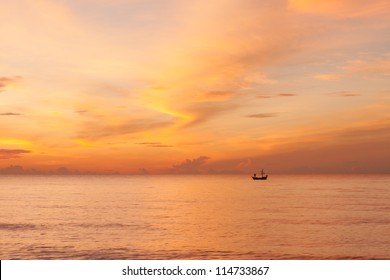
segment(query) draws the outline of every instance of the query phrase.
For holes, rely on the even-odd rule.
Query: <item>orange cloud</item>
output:
[[[95,140],[110,137],[114,137],[120,135],[124,135],[131,134],[153,130],[169,126],[173,122],[170,120],[140,119],[130,119],[124,120],[119,123],[113,123],[105,122],[103,118],[103,120],[99,120],[89,121],[85,122],[83,128],[78,131],[78,136],[83,139]]]
[[[140,142],[142,143],[137,143],[135,144],[143,145],[147,147],[160,148],[172,147],[172,145],[169,145],[163,144],[160,142]]]
[[[389,22],[387,1],[333,1],[254,1],[224,0],[174,1],[79,0],[59,1],[41,0],[36,3],[28,0],[4,1],[0,10],[1,31],[1,73],[19,73],[23,80],[23,88],[16,87],[11,94],[0,94],[2,107],[0,129],[8,141],[0,141],[4,149],[34,151],[28,156],[22,158],[23,153],[13,153],[24,166],[67,166],[81,170],[87,168],[101,171],[115,169],[128,172],[134,164],[154,173],[174,166],[175,172],[205,172],[218,161],[235,161],[214,170],[243,170],[250,157],[273,156],[283,161],[292,150],[304,151],[307,143],[314,150],[332,142],[337,151],[346,143],[334,130],[347,130],[351,124],[362,123],[380,119],[388,115],[387,95],[390,57],[382,52],[387,51]],[[0,79],[0,90],[19,82],[15,77],[7,76]],[[381,131],[364,130],[360,142],[374,143],[370,134]],[[361,95],[361,98],[327,98],[326,92],[345,97]],[[358,111],[366,105],[377,108],[365,113]],[[199,158],[198,154],[206,154],[214,160]],[[183,157],[189,160],[177,164]],[[323,134],[312,133],[320,130]]]
[[[0,113],[0,116],[19,116],[23,114],[11,112],[6,112],[4,113]]]
[[[275,113],[258,113],[256,114],[251,114],[246,116],[246,117],[253,118],[266,118],[275,117],[278,115]]]
[[[386,53],[385,55],[365,58],[349,61],[347,65],[344,68],[347,72],[352,73],[361,73],[372,76],[390,76],[390,53]]]
[[[385,0],[375,0],[371,1],[359,0],[329,0],[325,1],[309,0],[289,0],[290,7],[302,12],[309,13],[315,13],[326,14],[345,17],[368,16],[374,14],[378,14],[387,13],[386,10],[388,11],[390,5],[389,1]]]
[[[350,91],[339,91],[337,92],[329,93],[329,95],[331,95],[343,97],[353,97],[360,96],[362,95],[356,92]]]
[[[341,75],[337,74],[333,74],[331,73],[329,74],[319,74],[314,76],[315,79],[320,80],[326,80],[324,81],[332,80],[336,80],[340,79]]]
[[[222,102],[228,100],[233,96],[234,96],[234,93],[230,91],[217,90],[215,91],[211,91],[204,93],[200,93],[196,98],[194,101],[199,102]]]
[[[179,164],[175,165],[172,166],[172,172],[175,173],[194,174],[204,172],[203,167],[203,165],[211,158],[204,156],[200,156],[200,157],[193,159],[188,159],[183,162]]]
[[[7,159],[18,158],[22,155],[26,153],[30,153],[30,151],[21,149],[0,149],[0,159]]]
[[[14,76],[12,77],[0,77],[0,90],[9,86],[11,86],[15,84],[21,80],[21,77],[19,76]]]
[[[256,98],[262,99],[266,99],[278,97],[292,97],[297,96],[297,94],[291,93],[280,93],[278,94],[265,94],[257,95]]]
[[[141,95],[144,104],[154,110],[180,118],[181,126],[186,126],[190,123],[194,124],[210,118],[209,102],[221,103],[229,101],[242,94],[241,90],[246,90],[263,85],[273,85],[279,83],[274,79],[269,77],[261,69],[289,54],[298,43],[298,33],[290,31],[297,26],[274,21],[276,17],[283,15],[286,22],[292,21],[281,3],[268,5],[258,2],[244,3],[237,1],[217,2],[201,1],[192,3],[186,12],[186,18],[182,18],[184,29],[179,31],[177,38],[165,46],[167,50],[167,59],[158,62],[154,69],[162,75],[149,78],[152,83]],[[272,30],[264,27],[270,22],[274,22]],[[161,88],[163,90],[150,90],[151,86]],[[195,105],[191,103],[204,103],[204,105]]]

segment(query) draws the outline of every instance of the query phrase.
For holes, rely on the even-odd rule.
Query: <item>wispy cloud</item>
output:
[[[200,124],[206,122],[215,117],[224,113],[232,111],[238,107],[236,104],[228,102],[201,102],[199,103],[194,103],[189,105],[185,109],[192,117],[191,119],[187,120],[183,126],[184,128]]]
[[[244,89],[251,89],[255,86],[264,85],[273,85],[278,83],[278,81],[274,79],[269,78],[266,74],[262,73],[256,73],[247,76],[242,79],[241,83],[241,87]]]
[[[82,114],[84,114],[88,112],[87,110],[76,110],[75,113]]]
[[[0,116],[18,116],[23,115],[21,113],[7,112],[3,113],[0,113]]]
[[[318,74],[314,76],[313,75],[314,79],[328,81],[333,80],[337,80],[341,78],[341,75],[340,74],[328,73],[326,74]]]
[[[378,77],[382,76],[386,77],[390,76],[390,53],[387,53],[383,55],[372,55],[368,57],[363,57],[359,59],[350,61],[348,63],[344,68],[347,72],[356,74],[362,73],[371,77]]]
[[[357,97],[362,95],[362,94],[356,91],[348,91],[342,90],[344,91],[339,91],[327,93],[324,94],[326,95],[336,97]]]
[[[291,93],[280,93],[276,95],[279,97],[290,97],[297,96],[297,94]]]
[[[388,13],[390,6],[389,2],[386,0],[364,1],[348,0],[330,0],[326,1],[308,0],[289,0],[290,6],[301,12],[308,13],[321,14],[330,15],[336,17],[347,17],[345,18],[362,17],[371,16],[377,14],[384,14]]]
[[[266,118],[275,117],[278,115],[275,113],[256,113],[258,114],[254,114],[246,115],[246,117],[251,118]]]
[[[356,92],[348,91],[339,91],[341,92],[337,92],[333,94],[343,97],[354,97],[362,95]]]
[[[231,91],[215,90],[213,91],[211,91],[204,93],[199,94],[198,97],[196,97],[195,101],[200,102],[221,102],[230,99],[233,95],[234,97],[235,93]]]
[[[297,96],[297,94],[291,93],[279,93],[277,94],[261,94],[256,96],[256,98],[263,99],[275,98],[280,97],[292,97]]]
[[[90,121],[85,121],[83,129],[79,130],[78,135],[81,139],[97,140],[102,138],[113,137],[117,136],[137,133],[142,132],[146,132],[151,130],[163,128],[168,126],[172,124],[172,121],[168,120],[160,120],[160,121],[153,119],[127,119],[129,120],[124,120],[117,124],[111,124],[110,122],[102,120],[102,122],[98,120]]]
[[[172,145],[167,145],[160,142],[140,142],[142,143],[137,143],[135,144],[143,145],[147,147],[160,148],[172,147]]]
[[[4,77],[0,77],[0,90],[10,85],[16,84],[18,82],[22,79],[20,76],[14,76],[8,77],[2,76]]]
[[[178,33],[178,37],[169,46],[167,51],[169,59],[156,66],[163,77],[151,77],[151,81],[155,80],[154,84],[165,89],[160,91],[146,89],[143,95],[145,105],[155,110],[177,116],[184,124],[197,123],[213,119],[208,110],[203,109],[209,105],[201,106],[191,106],[195,102],[225,102],[233,99],[240,95],[242,90],[246,90],[265,85],[274,85],[279,82],[265,74],[261,69],[291,54],[300,43],[298,39],[303,34],[295,31],[297,27],[281,2],[229,1],[223,3],[206,1],[194,1],[188,8],[186,18],[182,18],[185,29]],[[277,19],[281,16],[288,22],[292,20],[291,24],[280,23]],[[272,29],[263,28],[270,22],[275,22]]]
[[[22,155],[30,152],[29,150],[17,149],[0,149],[0,159],[7,159],[18,158]]]

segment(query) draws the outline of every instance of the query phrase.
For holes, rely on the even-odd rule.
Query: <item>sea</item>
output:
[[[218,260],[244,259],[249,260],[322,259],[390,259],[390,175],[283,175],[271,174],[267,181],[253,181],[249,175],[101,175],[33,176],[0,175],[0,259],[57,259],[61,260],[72,259],[160,260],[183,259]]]

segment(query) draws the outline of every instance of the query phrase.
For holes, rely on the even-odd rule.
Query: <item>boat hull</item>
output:
[[[253,181],[254,180],[267,180],[268,176],[269,175],[267,175],[262,177],[258,177],[252,176]]]

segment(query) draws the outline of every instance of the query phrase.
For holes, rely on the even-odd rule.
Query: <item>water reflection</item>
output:
[[[1,180],[0,230],[2,247],[1,259],[213,259],[369,259],[373,258],[390,259],[388,250],[390,226],[390,191],[387,187],[390,181],[390,176],[375,177],[345,176],[273,176],[272,180],[261,182],[253,181],[247,176],[207,176],[40,176],[6,177]]]

